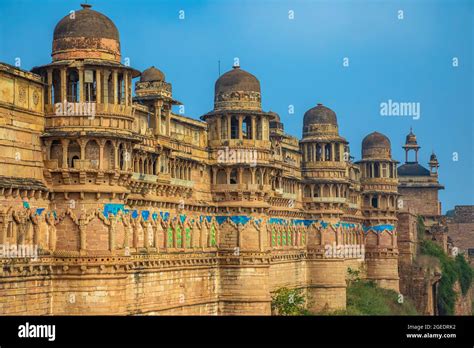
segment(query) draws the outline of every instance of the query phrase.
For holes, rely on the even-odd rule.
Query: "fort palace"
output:
[[[261,100],[265,95],[258,78],[236,65],[215,81],[214,108],[207,113],[190,118],[171,110],[179,104],[164,73],[153,66],[141,72],[121,62],[119,31],[109,18],[86,5],[61,19],[53,30],[52,61],[27,71],[0,62],[0,241],[4,254],[10,247],[36,246],[37,258],[0,256],[0,315],[67,315],[83,314],[132,315],[271,315],[271,294],[279,288],[302,289],[307,299],[307,308],[313,312],[342,309],[346,307],[346,280],[348,269],[359,270],[363,277],[415,299],[421,313],[434,314],[434,285],[439,279],[436,275],[416,281],[412,264],[417,241],[416,218],[422,215],[428,232],[446,247],[447,238],[441,224],[437,157],[432,153],[427,168],[418,163],[419,142],[411,130],[404,144],[407,155],[402,165],[392,157],[392,143],[386,135],[374,131],[363,138],[360,159],[356,161],[333,110],[319,103],[304,113],[301,140],[286,134],[278,113],[262,110]],[[327,246],[356,246],[364,255],[325,253]]]

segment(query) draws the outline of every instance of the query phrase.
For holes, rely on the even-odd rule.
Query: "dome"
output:
[[[332,125],[337,126],[337,118],[335,112],[329,108],[325,106],[318,102],[317,106],[310,109],[304,114],[304,118],[303,123],[304,127],[308,127],[315,124],[328,124]]]
[[[406,136],[406,145],[417,145],[417,140],[416,136],[412,131],[412,129],[410,129],[410,133]]]
[[[362,142],[362,158],[391,158],[391,144],[389,139],[384,135],[378,132],[373,132],[365,137]]]
[[[233,69],[219,77],[215,84],[215,109],[252,109],[261,110],[261,96],[260,83],[255,76],[242,69],[238,66],[234,66]]]
[[[165,81],[165,76],[163,72],[153,66],[151,66],[151,67],[143,71],[140,78],[140,82]]]
[[[337,118],[335,112],[329,108],[319,103],[316,106],[310,109],[304,114],[303,125],[303,137],[308,136],[322,134],[329,134],[338,135],[338,129]]]
[[[281,122],[280,117],[276,112],[270,111],[267,113],[270,117],[270,122]]]
[[[215,94],[227,93],[235,91],[245,91],[256,92],[260,93],[260,84],[257,78],[253,75],[242,69],[238,66],[234,66],[233,69],[227,72],[218,78],[215,84]]]
[[[115,25],[109,18],[102,14],[91,9],[91,5],[82,4],[83,9],[79,10],[67,15],[59,21],[54,30],[53,41],[53,60],[90,58],[114,60],[120,62],[120,52],[119,33]]]
[[[408,163],[401,165],[397,170],[398,176],[430,176],[430,171],[424,167],[417,163]]]

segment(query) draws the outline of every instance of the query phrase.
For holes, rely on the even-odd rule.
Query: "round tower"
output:
[[[306,209],[317,219],[338,220],[344,213],[343,209],[347,202],[349,183],[347,172],[349,158],[348,151],[348,141],[339,135],[337,119],[335,112],[322,104],[318,104],[304,114],[303,129],[303,137],[299,144],[302,154],[303,200]]]
[[[373,132],[364,138],[362,144],[362,160],[358,162],[361,168],[362,204],[362,210],[364,217],[364,226],[367,269],[367,278],[375,281],[382,287],[399,290],[397,237],[396,233],[397,215],[396,217],[398,193],[397,187],[398,183],[396,166],[398,162],[392,159],[390,139],[379,132]]]
[[[214,109],[200,118],[209,124],[208,144],[213,162],[211,167],[212,189],[214,201],[219,202],[221,212],[229,213],[236,212],[247,213],[260,212],[269,207],[268,200],[278,187],[277,170],[270,165],[271,161],[270,122],[275,118],[275,114],[262,111],[260,83],[256,77],[238,66],[234,66],[231,70],[219,77],[215,84]],[[236,203],[241,201],[252,202],[252,208],[247,208],[250,204]]]
[[[77,247],[80,254],[95,253],[116,253],[115,245],[106,238],[109,232],[94,220],[98,218],[88,214],[99,210],[106,214],[111,210],[123,209],[124,203],[129,191],[127,186],[132,174],[132,146],[139,141],[133,134],[132,94],[131,90],[132,78],[139,76],[141,72],[121,63],[119,32],[112,20],[100,13],[91,9],[91,5],[83,4],[81,10],[74,11],[60,20],[54,29],[52,51],[52,63],[32,69],[41,75],[45,84],[45,131],[42,137],[45,155],[45,178],[53,188],[55,204],[50,208],[60,214],[69,211],[72,218],[80,218],[89,223],[87,231],[79,231],[81,238],[80,243]],[[73,245],[58,245],[58,249],[76,252],[76,244]],[[67,240],[60,235],[69,232],[58,230],[58,241]]]

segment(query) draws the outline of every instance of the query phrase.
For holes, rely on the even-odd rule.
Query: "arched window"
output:
[[[252,139],[252,126],[251,117],[249,116],[243,117],[242,128],[243,139]]]
[[[374,163],[374,176],[375,178],[379,178],[380,176],[380,167],[379,163]]]
[[[227,179],[225,171],[223,169],[219,169],[217,172],[216,176],[216,183],[219,184],[227,184]]]
[[[74,162],[75,160],[79,160],[81,155],[81,149],[79,145],[76,141],[71,141],[68,146],[68,164],[69,168],[74,168]]]
[[[233,184],[237,184],[238,182],[237,169],[232,169],[230,175],[230,182],[228,183]]]
[[[238,139],[239,135],[238,129],[239,124],[238,120],[236,116],[231,116],[231,139]]]
[[[70,102],[78,102],[79,100],[79,78],[78,73],[76,69],[68,69],[67,74],[67,101]]]
[[[96,141],[97,140],[89,140],[87,143],[85,150],[85,159],[90,160],[90,164],[91,168],[98,169],[99,167],[99,146]]]
[[[51,145],[50,154],[50,159],[53,160],[57,160],[58,162],[58,166],[59,168],[62,167],[63,155],[63,150],[61,142],[58,140],[54,140]]]

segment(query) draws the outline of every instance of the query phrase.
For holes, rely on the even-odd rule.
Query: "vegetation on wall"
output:
[[[418,314],[412,302],[395,291],[381,288],[373,281],[359,279],[359,271],[348,268],[347,291],[347,304],[346,309],[326,314],[347,315],[416,315]]]
[[[438,287],[438,297],[437,301],[438,309],[440,315],[453,315],[454,313],[455,303],[458,295],[454,289],[455,284],[458,280],[460,285],[462,294],[465,295],[468,291],[472,283],[473,277],[473,271],[472,269],[461,254],[457,255],[454,259],[448,256],[441,246],[430,240],[425,239],[420,242],[420,254],[427,255],[437,258],[440,262],[442,275]]]
[[[309,314],[305,308],[306,300],[303,294],[301,289],[297,289],[279,288],[273,295],[271,304],[272,314],[285,316],[292,315],[302,315]]]

